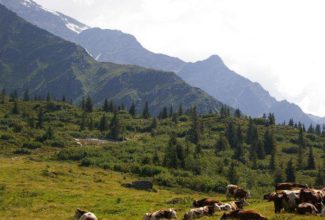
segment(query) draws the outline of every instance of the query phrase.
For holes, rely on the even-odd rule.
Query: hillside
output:
[[[102,103],[105,98],[112,100],[117,103],[123,103],[129,107],[134,101],[138,107],[142,107],[146,101],[150,102],[150,106],[152,113],[157,114],[163,106],[177,106],[182,105],[186,107],[197,105],[200,112],[216,111],[222,104],[199,89],[191,87],[173,73],[147,69],[139,67],[96,62],[84,49],[74,44],[57,37],[26,22],[22,19],[2,6],[0,6],[0,83],[0,88],[5,89],[10,92],[16,90],[21,94],[28,90],[31,95],[41,96],[45,97],[48,92],[54,97],[60,98],[64,96],[68,99],[78,103],[83,96],[89,95],[93,97],[93,101],[97,104]]]
[[[212,114],[196,117],[194,112],[186,114],[175,112],[170,116],[163,116],[158,120],[141,118],[138,114],[134,117],[122,109],[115,114],[109,110],[105,112],[97,108],[90,112],[84,112],[80,108],[63,102],[47,101],[24,101],[0,97],[0,151],[2,166],[0,173],[0,208],[3,216],[12,217],[13,213],[16,218],[50,219],[52,215],[69,219],[76,207],[92,210],[103,219],[139,219],[145,212],[171,206],[179,209],[179,213],[184,213],[190,206],[192,199],[210,196],[225,200],[223,194],[228,183],[237,183],[251,190],[253,198],[249,200],[251,204],[250,209],[255,209],[268,216],[273,217],[272,204],[260,200],[263,194],[272,191],[274,179],[285,181],[289,177],[284,173],[290,158],[297,169],[295,173],[297,182],[306,183],[311,186],[316,186],[319,173],[323,179],[323,146],[325,137],[315,133],[303,132],[303,145],[299,145],[299,127],[272,125],[269,119],[258,119],[250,120],[244,117],[233,117],[227,114]],[[159,192],[144,192],[125,188],[120,185],[136,179],[152,181]],[[276,154],[268,153],[270,143],[265,139],[267,131],[272,131],[271,138]],[[310,150],[313,150],[314,168],[309,167]],[[230,136],[232,128],[241,130],[240,135]],[[299,146],[304,146],[300,164],[298,154]],[[275,158],[274,171],[270,168],[272,154]],[[233,146],[232,139],[241,137],[238,145]],[[294,216],[281,214],[277,219],[282,219]],[[256,127],[258,137],[249,135]],[[86,141],[90,138],[97,138],[102,142]],[[176,197],[178,202],[174,204],[167,203]],[[260,155],[261,149],[265,149],[265,156]],[[208,219],[219,219],[220,214]],[[76,137],[82,145],[77,144]],[[194,129],[196,123],[199,130]],[[250,144],[257,141],[258,145]],[[196,144],[194,137],[198,137]]]
[[[199,88],[218,100],[234,108],[240,108],[244,113],[253,117],[260,117],[265,113],[274,112],[279,124],[292,118],[295,121],[300,121],[307,125],[311,123],[322,124],[324,120],[320,120],[303,112],[300,107],[285,100],[279,102],[257,82],[253,82],[228,68],[217,55],[211,57],[205,60],[192,63],[188,63],[183,61],[178,58],[152,52],[143,47],[134,36],[115,30],[92,28],[60,13],[48,11],[33,1],[19,0],[0,0],[0,3],[5,5],[25,19],[43,29],[63,38],[76,43],[87,49],[92,56],[97,60],[103,62],[112,62],[122,64],[131,64],[160,70],[176,72],[183,80],[191,85]]]

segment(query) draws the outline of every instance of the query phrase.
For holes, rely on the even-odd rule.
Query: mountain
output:
[[[263,115],[261,114],[271,112],[275,114],[278,122],[288,121],[291,117],[296,121],[300,121],[308,124],[313,122],[300,108],[300,107],[292,103],[285,101],[278,101],[274,98],[259,84],[253,82],[231,70],[225,65],[219,56],[214,55],[205,60],[187,64],[178,74],[187,82],[191,85],[202,89],[219,100],[235,108],[240,108],[245,113],[251,116],[256,117]]]
[[[321,117],[310,114],[307,115],[316,123],[319,124],[325,124],[325,117]]]
[[[217,110],[222,104],[201,90],[190,86],[174,73],[142,68],[142,67],[127,65],[121,65],[110,63],[101,63],[96,61],[81,47],[60,38],[27,22],[0,4],[0,88],[5,88],[10,91],[17,89],[19,93],[28,90],[33,95],[45,95],[49,92],[53,96],[60,97],[64,95],[75,101],[79,101],[84,95],[92,95],[94,103],[101,103],[106,98],[113,100],[118,103],[123,103],[128,106],[134,101],[141,108],[147,100],[153,113],[157,113],[164,106],[168,106],[172,105],[177,106],[181,104],[185,107],[197,105],[199,112],[206,112],[212,110]]]
[[[313,122],[316,123],[315,118],[304,113],[298,105],[284,101],[278,101],[273,97],[259,84],[244,77],[229,69],[222,61],[219,57],[215,55],[205,60],[192,63],[185,62],[177,58],[151,52],[146,49],[138,42],[134,36],[115,30],[105,30],[97,28],[91,28],[73,19],[59,13],[46,10],[31,0],[0,0],[0,3],[5,5],[28,21],[58,36],[76,43],[83,47],[97,60],[103,62],[112,62],[120,64],[131,64],[160,70],[176,72],[185,81],[191,85],[198,87],[222,102],[236,108],[240,108],[245,113],[254,117],[271,112],[275,113],[278,122],[288,121],[291,117],[296,121],[300,121],[308,124]],[[69,18],[69,23],[74,25],[68,25],[64,22],[65,18]],[[70,28],[71,26],[75,26],[79,28],[77,32]]]
[[[72,41],[80,32],[89,28],[87,25],[81,23],[74,19],[70,17],[57,12],[52,11],[44,8],[32,0],[0,0],[0,4],[2,4],[12,11],[13,11],[26,20],[31,23],[56,35],[64,39]]]

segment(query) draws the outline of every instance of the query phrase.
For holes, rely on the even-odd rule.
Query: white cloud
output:
[[[57,10],[76,18],[92,26],[99,26],[103,28],[118,29],[135,35],[144,46],[156,52],[160,52],[179,57],[189,61],[194,61],[205,58],[212,54],[219,54],[231,68],[254,81],[258,81],[278,99],[287,99],[298,104],[307,112],[325,116],[325,86],[322,85],[325,80],[325,67],[324,63],[325,43],[325,15],[324,11],[325,5],[324,0],[244,0],[107,0],[35,0],[50,9]]]

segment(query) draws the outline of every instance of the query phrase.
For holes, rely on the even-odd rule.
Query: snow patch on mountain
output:
[[[65,24],[67,28],[68,28],[73,31],[79,34],[80,33],[85,30],[89,28],[86,26],[82,27],[72,23],[69,22]]]
[[[97,55],[95,59],[96,60],[98,61],[102,55],[101,53]]]

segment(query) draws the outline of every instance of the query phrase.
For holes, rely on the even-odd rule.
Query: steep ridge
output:
[[[301,121],[306,124],[313,123],[318,123],[317,117],[311,116],[303,112],[300,107],[292,103],[285,101],[278,101],[273,97],[259,84],[248,79],[230,70],[217,55],[211,57],[205,60],[193,63],[187,63],[177,58],[151,52],[146,49],[138,42],[134,36],[115,30],[105,30],[97,28],[91,28],[75,20],[68,17],[70,22],[81,29],[86,29],[78,34],[69,28],[64,21],[66,16],[59,13],[46,10],[31,0],[0,0],[1,3],[7,6],[28,21],[58,36],[76,43],[87,49],[88,52],[97,60],[103,62],[112,62],[120,64],[131,64],[160,70],[176,72],[186,82],[193,86],[199,87],[210,95],[226,104],[236,108],[240,108],[244,113],[255,117],[271,112],[275,113],[278,122],[288,121],[291,117],[296,121]],[[26,1],[31,3],[26,5]]]
[[[100,63],[96,61],[81,47],[53,35],[48,32],[28,23],[0,4],[0,88],[5,88],[10,91],[15,89],[21,92],[27,90],[34,95],[41,95],[45,96],[48,92],[57,97],[66,96],[76,102],[80,100],[82,96],[91,95],[95,103],[100,103],[106,98],[113,100],[118,103],[123,103],[128,106],[133,102],[142,107],[146,101],[149,101],[152,112],[156,113],[164,106],[177,106],[181,104],[185,107],[189,107],[197,105],[200,112],[206,112],[212,110],[217,110],[222,104],[199,89],[191,87],[182,80],[174,73],[142,68],[137,66],[121,65],[110,63]]]

